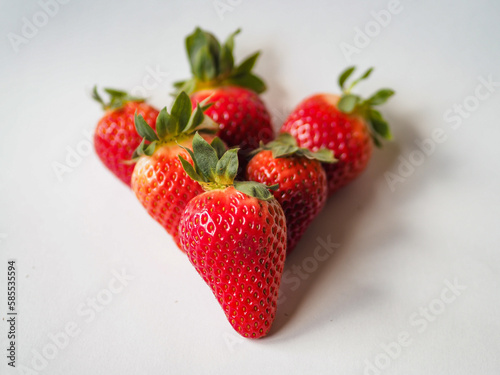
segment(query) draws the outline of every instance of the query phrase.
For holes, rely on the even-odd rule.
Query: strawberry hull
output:
[[[262,183],[268,186],[279,184],[278,190],[273,191],[273,195],[283,208],[286,217],[288,241],[287,246],[287,254],[291,253],[312,221],[325,206],[327,198],[327,178],[321,162],[301,156],[274,158],[271,151],[263,150],[253,157],[248,164],[246,171],[246,176],[248,180]],[[331,164],[324,163],[324,165],[331,166]]]
[[[336,107],[339,97],[335,95],[325,94],[318,94],[306,99],[295,108],[283,125],[280,131],[292,134],[300,147],[308,148],[312,151],[317,151],[322,148],[327,148],[333,151],[338,162],[334,164],[323,164],[328,180],[328,194],[330,195],[356,178],[366,169],[373,150],[373,142],[365,120],[361,117],[342,113]]]

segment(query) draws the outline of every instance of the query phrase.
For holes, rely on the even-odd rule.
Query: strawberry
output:
[[[194,166],[180,156],[183,166],[190,177],[200,183],[208,191],[190,200],[180,220],[179,228],[181,245],[193,266],[213,292],[233,328],[244,337],[253,338],[263,337],[268,333],[276,314],[278,292],[285,261],[286,249],[286,228],[284,212],[266,186],[255,182],[243,181],[234,181],[238,168],[237,149],[232,149],[224,153],[224,148],[218,147],[215,141],[210,145],[199,136],[195,136],[193,143],[193,151],[187,150],[194,161]]]
[[[281,205],[285,214],[287,226],[287,255],[292,251],[309,225],[326,204],[328,189],[326,173],[320,163],[334,163],[333,151],[326,149],[322,149],[317,152],[312,152],[308,149],[298,147],[295,139],[289,133],[282,133],[276,140],[260,147],[248,164],[246,170],[246,179],[269,185],[279,184],[278,190],[273,191],[273,195]]]
[[[258,95],[266,90],[265,83],[251,71],[259,55],[258,51],[235,67],[233,54],[234,38],[241,30],[238,30],[229,36],[225,43],[221,44],[212,34],[197,27],[194,32],[186,38],[186,48],[191,67],[193,78],[173,84],[176,88],[190,93],[193,106],[209,97],[213,105],[205,113],[221,126],[217,135],[229,146],[238,146],[244,152],[257,148],[260,141],[268,142],[274,138],[274,134],[269,113],[265,105]]]
[[[178,246],[178,226],[180,217],[187,203],[194,197],[203,192],[201,186],[186,175],[178,158],[179,153],[189,160],[190,156],[184,149],[191,147],[194,132],[199,129],[217,131],[217,125],[209,118],[203,114],[203,108],[198,104],[196,109],[192,111],[189,96],[182,91],[174,102],[169,115],[166,108],[160,111],[156,123],[156,132],[150,127],[141,115],[136,115],[135,124],[137,131],[143,140],[134,153],[133,160],[137,162],[132,177],[132,188],[138,199],[150,215],[165,228],[173,237]],[[208,134],[203,135],[210,140],[215,136]],[[146,140],[152,143],[146,145]]]
[[[293,111],[283,125],[280,131],[291,133],[297,140],[299,146],[315,151],[325,147],[333,151],[338,162],[334,164],[324,165],[328,180],[328,190],[330,195],[353,180],[365,169],[372,154],[373,144],[380,147],[381,143],[380,138],[391,139],[391,134],[387,123],[379,112],[372,107],[385,103],[395,92],[391,89],[381,89],[365,100],[356,95],[351,93],[352,88],[360,81],[368,78],[374,68],[369,69],[346,89],[343,87],[346,81],[356,68],[350,67],[343,72],[338,80],[342,92],[341,96],[330,94],[317,94],[303,100]]]
[[[134,164],[124,162],[130,160],[134,151],[141,142],[141,138],[137,133],[134,126],[134,115],[136,112],[142,116],[149,125],[154,126],[158,113],[156,109],[145,103],[143,99],[130,96],[126,92],[112,89],[103,89],[110,97],[110,101],[106,104],[99,94],[95,86],[92,97],[101,104],[106,113],[99,121],[96,128],[94,136],[94,146],[97,154],[106,167],[121,180],[130,187],[132,173],[134,168]]]

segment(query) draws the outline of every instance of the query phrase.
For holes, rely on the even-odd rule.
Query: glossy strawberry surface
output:
[[[272,192],[282,207],[286,216],[287,230],[287,254],[293,250],[311,222],[323,208],[326,202],[328,190],[326,174],[320,162],[316,160],[312,160],[302,156],[295,156],[274,158],[271,150],[263,150],[254,156],[247,165],[246,176],[248,180],[262,183],[270,186],[275,184],[279,185],[278,189]]]
[[[161,147],[151,156],[141,156],[136,165],[132,177],[132,188],[138,199],[150,215],[172,235],[176,243],[180,247],[178,232],[179,220],[188,202],[194,197],[204,192],[199,184],[188,177],[179,160],[178,155],[182,155],[187,160],[191,162],[189,154],[176,143],[170,143]],[[185,147],[191,147],[192,137],[179,144]],[[204,136],[210,140],[213,136]]]
[[[268,333],[276,313],[278,293],[286,255],[286,231],[285,218],[282,208],[276,200],[263,201],[240,192],[231,187],[221,190],[214,190],[206,192],[192,199],[187,206],[179,224],[180,237],[181,243],[191,262],[203,279],[208,284],[223,310],[228,320],[235,330],[244,337],[257,338],[264,336]]]
[[[127,102],[122,108],[118,109],[108,110],[98,123],[94,135],[94,146],[98,156],[108,169],[127,185],[131,186],[131,178],[134,168],[134,164],[127,164],[123,161],[129,161],[132,157],[134,151],[141,142],[142,138],[137,133],[134,124],[134,116],[135,112],[143,116],[146,121],[151,127],[155,128],[155,122],[159,112],[148,104],[139,102]]]
[[[193,103],[201,102],[205,99],[210,96],[209,102],[214,104],[204,112],[220,125],[220,129],[217,135],[230,147],[240,147],[242,151],[253,150],[259,146],[259,141],[266,143],[274,138],[274,132],[271,123],[270,116],[264,103],[256,93],[248,89],[234,86],[224,86],[219,88],[203,90],[191,94],[191,99]]]
[[[357,177],[366,167],[370,159],[373,148],[373,142],[365,121],[360,117],[342,113],[337,108],[338,96],[327,94],[319,94],[310,97],[301,102],[288,117],[281,129],[282,132],[289,132],[295,137],[299,146],[315,151],[323,147],[332,150],[338,162],[334,164],[324,164],[323,166],[327,174],[329,195],[331,194]]]

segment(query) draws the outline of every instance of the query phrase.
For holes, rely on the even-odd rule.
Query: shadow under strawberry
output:
[[[361,226],[364,217],[373,207],[377,199],[377,188],[384,189],[391,193],[384,176],[385,172],[394,170],[399,155],[406,149],[411,150],[415,148],[414,140],[419,138],[414,128],[406,118],[387,115],[395,130],[396,141],[385,144],[383,150],[375,154],[366,171],[355,181],[348,186],[341,189],[330,197],[325,208],[316,218],[297,246],[295,251],[286,260],[280,291],[276,318],[267,340],[287,340],[292,336],[309,331],[312,326],[322,326],[335,319],[330,317],[340,316],[360,307],[373,304],[379,298],[381,292],[371,287],[360,288],[359,284],[353,284],[347,296],[345,294],[345,275],[341,270],[352,257],[347,251],[358,234],[366,230],[366,222]],[[317,246],[331,247],[331,251],[327,256],[327,251],[322,252],[322,260],[316,258],[314,262],[307,258],[314,258],[314,251]],[[309,316],[308,323],[296,325],[291,324],[302,311]],[[315,285],[328,276],[330,288],[321,291],[315,290]],[[388,233],[402,234],[406,230],[393,223],[388,228]],[[312,306],[311,294],[322,293],[322,305],[316,297]],[[391,212],[382,212],[385,221],[390,222]],[[365,253],[371,252],[369,247],[350,251]],[[399,138],[398,134],[404,132],[404,136]],[[279,332],[285,327],[286,333]],[[317,319],[318,315],[325,318]],[[355,279],[355,275],[350,276]]]

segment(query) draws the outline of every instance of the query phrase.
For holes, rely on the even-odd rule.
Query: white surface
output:
[[[373,65],[377,71],[359,90],[365,95],[382,86],[394,88],[398,93],[383,110],[392,126],[396,141],[376,153],[364,176],[334,196],[286,264],[291,279],[296,266],[314,267],[310,258],[319,241],[330,239],[340,247],[299,283],[289,280],[281,288],[287,300],[280,304],[272,335],[259,341],[242,340],[233,331],[210,292],[162,228],[150,219],[128,189],[106,171],[93,152],[83,157],[79,164],[59,182],[52,168],[54,162],[64,163],[69,148],[87,144],[81,131],[93,129],[102,111],[88,96],[93,84],[129,89],[140,86],[150,67],[170,73],[146,93],[158,107],[169,104],[170,83],[189,75],[182,39],[198,24],[224,38],[237,27],[243,28],[235,49],[239,60],[258,48],[263,52],[256,71],[266,79],[270,90],[263,96],[275,117],[276,126],[299,100],[317,91],[336,91],[336,76],[348,64],[338,45],[353,42],[356,27],[363,29],[372,18],[370,12],[385,9],[388,1],[222,1],[234,5],[220,19],[211,1],[69,1],[15,54],[6,34],[20,34],[24,16],[30,19],[41,9],[36,1],[15,2],[3,0],[0,15],[0,100],[2,111],[0,146],[0,247],[0,316],[6,317],[5,271],[7,258],[18,259],[18,365],[31,367],[35,352],[50,351],[50,335],[62,331],[73,321],[80,331],[38,374],[256,374],[358,374],[369,373],[366,363],[378,361],[382,374],[496,374],[500,373],[499,223],[500,160],[499,86],[454,130],[442,115],[475,92],[480,76],[500,81],[498,36],[500,3],[493,1],[401,1],[402,9],[368,46],[352,57],[352,63],[364,69]],[[391,192],[384,174],[398,171],[401,156],[407,159],[416,148],[415,140],[429,138],[435,128],[442,128],[447,139]],[[80,305],[103,291],[122,268],[134,277],[91,322]],[[412,342],[386,364],[382,347],[406,332]],[[466,286],[452,303],[436,302],[448,281]],[[34,373],[13,371],[5,365],[6,323],[1,319],[1,374]],[[421,307],[446,308],[432,322],[415,319]]]

